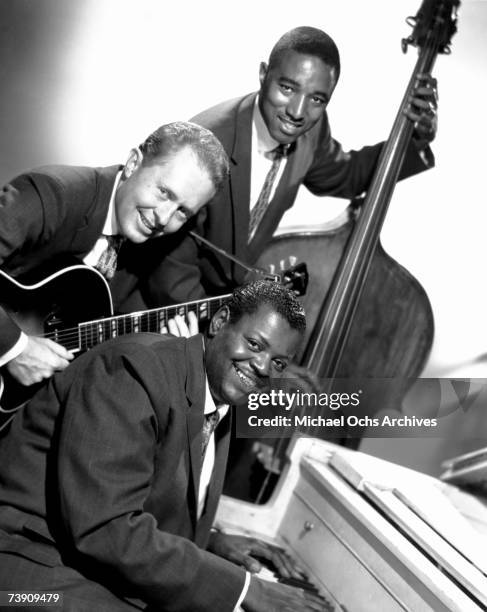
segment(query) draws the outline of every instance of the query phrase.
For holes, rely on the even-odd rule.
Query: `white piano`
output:
[[[226,497],[222,498],[217,517],[217,526],[225,531],[255,536],[284,547],[308,570],[311,580],[338,611],[344,608],[349,612],[395,611],[424,612],[478,612],[487,610],[487,503],[437,479],[385,461],[323,441],[309,438],[295,438],[288,449],[288,463],[270,501],[261,506]]]

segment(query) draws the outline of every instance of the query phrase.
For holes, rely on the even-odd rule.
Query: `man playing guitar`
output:
[[[115,311],[133,309],[134,297],[148,279],[152,265],[148,256],[158,254],[156,250],[144,249],[145,243],[159,237],[176,232],[214,196],[228,174],[228,160],[222,146],[209,130],[187,123],[179,122],[162,126],[150,135],[141,146],[131,150],[125,165],[102,168],[48,166],[21,174],[5,186],[0,194],[0,270],[15,279],[34,279],[37,271],[45,264],[58,260],[60,256],[71,255],[99,270],[109,280]],[[0,363],[12,377],[23,385],[32,385],[67,367],[75,354],[52,339],[39,337],[23,332],[11,313],[0,305]],[[83,301],[89,302],[91,295],[85,295]],[[158,296],[149,296],[156,304]]]

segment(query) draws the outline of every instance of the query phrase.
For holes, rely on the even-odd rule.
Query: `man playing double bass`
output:
[[[192,121],[212,130],[222,143],[230,159],[230,176],[210,207],[199,214],[193,226],[199,234],[249,264],[255,261],[267,245],[286,210],[293,205],[299,186],[303,183],[313,194],[353,198],[368,190],[383,144],[368,146],[356,151],[345,152],[338,141],[332,137],[326,110],[336,86],[340,72],[339,52],[334,42],[324,31],[311,27],[298,27],[284,34],[273,47],[268,63],[262,62],[259,69],[260,91],[222,103],[195,116]],[[164,243],[164,253],[170,249],[158,271],[151,279],[165,295],[166,301],[175,302],[220,293],[242,282],[245,271],[201,244],[192,237],[180,232]],[[437,97],[435,80],[428,75],[422,74],[406,115],[414,124],[413,138],[407,150],[400,179],[432,167],[434,159],[428,144],[435,138]]]

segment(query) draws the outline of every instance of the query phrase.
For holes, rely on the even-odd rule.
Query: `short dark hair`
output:
[[[268,63],[270,68],[279,61],[284,53],[291,50],[303,54],[314,56],[320,59],[328,66],[335,70],[337,81],[340,73],[340,58],[338,49],[332,38],[322,30],[308,26],[302,26],[293,29],[285,33],[277,42],[274,46],[271,52]]]
[[[258,280],[235,289],[232,295],[225,303],[229,310],[230,315],[229,322],[235,324],[244,314],[253,314],[263,305],[268,304],[289,323],[290,327],[304,334],[306,327],[306,319],[304,309],[294,294],[282,284],[278,282],[263,280]]]
[[[144,156],[144,163],[149,163],[157,158],[169,156],[185,148],[189,147],[196,156],[201,166],[206,170],[217,191],[229,175],[229,163],[228,158],[221,143],[211,131],[196,124],[182,121],[163,125],[153,132],[147,138],[139,147]]]

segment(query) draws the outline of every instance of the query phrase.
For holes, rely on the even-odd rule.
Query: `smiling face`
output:
[[[263,62],[260,68],[260,77],[261,89],[259,95],[259,108],[271,136],[281,144],[291,144],[300,136],[312,128],[322,116],[330,99],[337,81],[335,69],[328,66],[319,57],[299,53],[291,49],[283,54],[270,68]]]
[[[206,369],[210,388],[215,401],[230,404],[237,404],[251,393],[266,391],[269,387],[271,378],[279,378],[296,352],[302,337],[300,332],[290,326],[287,320],[267,304],[262,304],[255,313],[242,315],[235,323],[229,323],[229,310],[224,307],[213,317],[210,327],[206,350]]]
[[[142,153],[137,149],[133,149],[124,168],[123,174],[115,195],[115,212],[120,234],[135,243],[141,243],[151,238],[175,232],[191,217],[199,211],[215,194],[215,189],[208,173],[200,164],[197,158],[188,146],[164,158],[155,158],[145,162]]]

